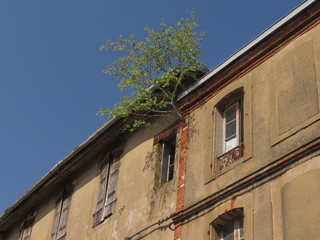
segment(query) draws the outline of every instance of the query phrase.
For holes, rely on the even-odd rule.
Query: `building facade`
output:
[[[189,240],[248,239],[318,239],[320,235],[320,209],[318,205],[320,190],[317,183],[320,178],[320,0],[307,0],[239,51],[204,76],[177,97],[185,121],[158,117],[150,127],[139,129],[131,133],[123,133],[124,120],[114,119],[105,124],[63,159],[0,216],[0,239],[10,240],[113,239],[117,240],[158,239]]]

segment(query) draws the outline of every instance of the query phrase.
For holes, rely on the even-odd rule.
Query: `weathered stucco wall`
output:
[[[102,239],[108,236],[112,239],[123,239],[134,234],[150,224],[155,222],[173,213],[175,208],[176,186],[175,181],[168,182],[159,189],[155,189],[154,180],[155,158],[153,142],[153,137],[161,131],[167,125],[173,121],[165,121],[159,123],[154,127],[143,130],[139,130],[131,134],[127,139],[127,144],[124,149],[121,160],[120,172],[118,184],[116,210],[115,214],[113,215],[103,223],[93,228],[89,225],[88,231],[87,235],[89,239]],[[174,234],[170,231],[154,234],[145,239],[170,239]],[[93,205],[92,214],[95,207],[95,200],[97,193],[98,186],[97,179],[95,179]]]
[[[187,168],[185,188],[185,208],[248,175],[272,162],[277,160],[315,140],[320,136],[320,54],[320,24],[293,41],[276,54],[244,76],[229,85],[190,115],[190,128],[187,161]],[[317,186],[319,170],[305,173],[312,166],[317,170],[319,157],[315,157],[291,169],[282,176],[275,176],[276,180],[267,179],[265,183],[257,184],[243,193],[234,193],[236,200],[233,207],[243,207],[245,216],[245,239],[315,239],[314,234],[318,234],[317,225],[319,221],[320,211],[315,202],[319,197]],[[220,100],[234,89],[244,87],[244,123],[244,141],[245,147],[243,157],[222,170],[216,169],[214,156],[215,127],[214,110],[215,106]],[[183,225],[183,239],[210,239],[208,231],[212,221],[231,207],[231,198],[224,200],[203,216]],[[310,225],[304,229],[302,222]],[[306,228],[311,236],[306,237]],[[292,174],[296,176],[294,180]]]
[[[254,185],[234,195],[233,198],[228,198],[213,206],[200,214],[196,215],[186,222],[183,227],[182,238],[186,240],[200,239],[207,240],[215,239],[215,231],[211,224],[219,215],[236,208],[243,208],[244,214],[244,233],[245,239],[252,240],[257,239],[261,240],[280,239],[288,239],[292,240],[299,239],[316,239],[319,234],[319,229],[318,225],[320,213],[318,206],[318,200],[320,196],[318,185],[320,178],[320,156],[315,157],[309,157],[301,160],[298,165],[289,169],[279,177],[270,179],[264,183]]]
[[[320,127],[319,123],[320,115],[318,95],[314,92],[320,91],[320,38],[320,27],[319,25],[291,43],[282,50],[248,74],[226,87],[208,102],[193,112],[190,117],[190,126],[188,152],[186,184],[187,191],[186,206],[206,196],[208,191],[214,192],[272,161],[277,159],[319,136]],[[214,162],[214,120],[213,111],[217,102],[231,91],[242,86],[244,87],[244,138],[245,148],[243,157],[223,170],[216,170]],[[291,98],[281,101],[281,108],[284,109],[286,105],[294,115],[299,116],[302,120],[292,123],[292,114],[281,114],[281,118],[274,123],[275,117],[279,104],[274,102],[278,94],[274,93],[280,86],[293,93],[294,97],[304,105],[303,110],[309,105],[315,105],[312,116],[307,117],[305,113],[299,108],[292,106]],[[310,72],[299,71],[298,77],[295,76],[296,68],[290,69],[275,68],[284,56],[294,62],[298,59],[302,61],[306,60],[313,72],[310,82],[311,86],[304,80],[305,91],[293,92],[296,88],[295,83],[310,76]],[[290,84],[282,80],[283,71],[293,76]],[[285,134],[277,131],[279,124],[285,125],[288,121]],[[309,89],[312,89],[313,95],[309,96]],[[273,142],[278,138],[281,138],[277,142]],[[311,62],[311,58],[316,60]],[[309,56],[304,58],[305,54]]]
[[[117,200],[115,212],[112,216],[108,218],[102,223],[93,228],[93,217],[96,207],[96,200],[98,192],[99,180],[99,162],[105,156],[100,154],[88,164],[72,178],[74,181],[74,188],[71,200],[71,206],[68,217],[66,239],[123,239],[134,234],[150,224],[162,219],[168,216],[175,211],[176,189],[176,178],[157,188],[154,183],[156,154],[152,138],[172,123],[173,119],[162,119],[152,127],[137,131],[127,135],[126,143],[122,144],[124,151],[121,157],[121,162],[117,192]],[[51,230],[54,217],[56,198],[61,189],[56,189],[57,193],[50,197],[40,206],[36,208],[37,212],[34,224],[32,228],[32,240],[37,240],[50,239]],[[173,239],[173,231],[162,231],[157,234],[149,235],[144,239]],[[6,240],[15,240],[19,238],[20,228],[23,219],[6,236]],[[178,166],[176,163],[175,172],[177,171]],[[106,152],[113,149],[105,149]]]
[[[44,204],[40,206],[35,210],[37,211],[35,220],[34,224],[32,228],[32,240],[38,240],[49,239],[51,231],[51,227],[53,223],[53,219],[54,213],[55,203],[54,199],[47,199],[44,203]],[[10,234],[6,235],[5,239],[10,240],[14,240],[19,239],[20,233],[20,229],[22,222],[25,219],[20,219],[20,220],[9,233]]]

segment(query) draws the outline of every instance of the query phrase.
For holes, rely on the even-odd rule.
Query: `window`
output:
[[[174,171],[175,156],[176,144],[176,138],[175,136],[166,140],[162,140],[159,144],[160,144],[161,154],[161,163],[160,182],[160,186],[169,181],[173,179]]]
[[[215,154],[217,161],[218,168],[221,170],[229,165],[233,162],[241,158],[243,154],[243,116],[242,112],[243,108],[243,87],[235,90],[226,96],[217,104],[215,108],[216,112],[215,117]]]
[[[23,227],[23,228],[21,232],[20,239],[23,240],[29,240],[31,236],[32,226],[32,225],[28,226]]]
[[[237,208],[225,213],[221,215],[214,221],[213,221],[212,225],[215,231],[214,232],[214,239],[219,240],[244,240],[243,221],[243,209],[241,208]]]
[[[70,207],[71,200],[71,196],[73,191],[73,185],[69,185],[62,191],[56,202],[56,205],[54,219],[50,240],[64,240],[66,236],[66,228],[68,215]]]
[[[241,216],[240,218],[234,219],[220,230],[219,236],[221,240],[244,240],[243,233],[243,219]]]
[[[223,112],[223,125],[224,129],[223,140],[223,148],[224,152],[226,152],[234,148],[239,145],[240,137],[240,116],[239,101],[238,101],[232,105]]]
[[[32,213],[34,214],[28,216],[23,222],[21,227],[20,236],[19,240],[29,240],[31,237],[32,228],[35,218],[36,212]]]
[[[179,127],[179,123],[175,122],[163,131],[154,137],[154,142],[156,159],[155,164],[155,186],[160,187],[164,184],[172,180],[174,176],[175,161],[176,149],[176,132]]]
[[[120,156],[122,152],[122,148],[118,148],[107,154],[105,158],[102,162],[100,166],[100,178],[97,201],[96,210],[93,216],[93,225],[95,226],[100,223],[113,214],[114,214],[117,197],[116,192],[117,194],[117,188],[118,178],[120,166]]]

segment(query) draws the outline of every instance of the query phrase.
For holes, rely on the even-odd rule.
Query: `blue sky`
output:
[[[303,1],[299,0],[231,0],[227,1],[207,0],[135,0],[112,1],[100,0],[0,0],[0,121],[0,189],[2,193],[0,200],[0,213],[1,213],[75,147],[104,123],[108,119],[95,115],[100,107],[112,107],[122,94],[116,89],[117,83],[108,76],[101,73],[102,69],[113,61],[115,56],[107,52],[99,52],[99,47],[107,39],[115,39],[121,34],[127,36],[133,31],[140,40],[145,36],[144,27],[158,28],[161,19],[169,25],[173,24],[181,17],[186,17],[186,11],[194,9],[200,24],[199,31],[206,30],[207,34],[203,43],[201,59],[208,67],[213,68],[237,50]]]

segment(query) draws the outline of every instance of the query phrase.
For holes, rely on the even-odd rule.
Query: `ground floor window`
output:
[[[213,221],[211,225],[212,225],[214,229],[213,234],[213,239],[216,240],[244,240],[243,219],[243,209],[241,208],[236,208],[221,215]]]

